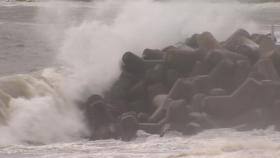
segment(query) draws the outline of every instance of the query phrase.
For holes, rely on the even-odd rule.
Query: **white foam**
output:
[[[22,156],[25,154],[35,155],[35,157],[54,158],[58,157],[81,158],[86,158],[88,157],[97,158],[101,157],[106,158],[132,158],[130,157],[139,158],[156,158],[160,157],[169,158],[229,158],[243,157],[258,158],[275,158],[280,156],[279,149],[280,137],[280,133],[270,129],[262,130],[257,130],[245,132],[238,132],[231,129],[214,129],[212,130],[208,130],[197,135],[193,136],[183,136],[177,133],[172,132],[163,137],[147,134],[140,131],[138,133],[138,138],[131,142],[124,142],[117,140],[103,140],[91,142],[87,141],[83,141],[68,143],[60,143],[41,146],[11,146],[3,148],[0,152],[0,154],[10,153],[10,155],[17,155]]]
[[[32,143],[38,143],[43,144],[64,141],[76,140],[81,138],[87,132],[81,112],[72,103],[67,101],[59,91],[59,86],[58,88],[54,81],[58,82],[57,74],[48,72],[39,75],[18,75],[5,77],[0,79],[1,92],[7,96],[9,96],[4,105],[1,105],[6,107],[6,112],[7,116],[4,117],[4,123],[0,127],[0,133],[1,137],[0,141],[0,145],[14,144],[27,142]],[[53,74],[53,76],[47,76]],[[1,99],[3,98],[1,93]]]
[[[162,2],[149,0],[129,1],[126,0],[116,1],[109,0],[104,2],[94,3],[95,9],[85,17],[84,22],[79,25],[71,26],[65,29],[65,35],[62,43],[61,52],[57,57],[72,68],[76,81],[71,81],[70,85],[75,87],[72,91],[80,92],[86,90],[92,93],[100,93],[109,88],[113,80],[120,73],[119,66],[120,58],[125,51],[132,51],[141,56],[142,50],[146,48],[162,48],[182,40],[194,33],[199,33],[205,31],[210,31],[220,40],[224,39],[235,30],[239,28],[244,28],[253,31],[259,30],[257,25],[245,17],[249,14],[250,8],[248,5],[234,2],[188,1],[172,1]]]
[[[17,81],[24,85],[22,91],[19,96],[12,96],[10,102],[7,103],[9,112],[6,125],[0,127],[0,144],[19,143],[27,141],[42,143],[50,143],[60,141],[68,141],[79,139],[86,131],[81,113],[73,105],[75,100],[82,100],[91,94],[96,93],[101,93],[108,89],[120,72],[119,65],[122,54],[126,51],[132,51],[140,55],[143,49],[148,48],[162,48],[182,40],[194,33],[199,33],[205,31],[210,31],[220,40],[224,39],[235,30],[241,27],[253,32],[258,30],[257,24],[247,17],[257,8],[248,4],[244,4],[232,1],[228,2],[198,1],[184,0],[186,1],[171,1],[163,2],[148,0],[122,0],[118,1],[114,0],[109,0],[95,3],[86,3],[94,8],[85,15],[81,23],[72,23],[69,5],[63,5],[51,2],[46,11],[39,11],[38,19],[52,19],[52,25],[46,25],[46,29],[42,30],[45,34],[59,51],[58,58],[68,71],[67,76],[63,73],[54,73],[50,72],[44,73],[38,77],[26,76]],[[162,152],[157,147],[163,144],[162,148],[173,149],[172,146],[163,146],[173,141],[179,145],[172,144],[177,148],[181,148],[178,145],[189,147],[190,144],[180,137],[173,137],[169,139],[152,139],[151,144],[143,144],[152,149],[146,152]],[[208,142],[203,146],[203,142],[210,139],[211,135],[207,135],[198,147],[193,153],[200,155],[208,152],[207,147],[210,147],[210,153],[215,154],[222,152],[220,148]],[[234,145],[224,149],[228,151],[234,152],[240,149]],[[133,152],[139,149],[136,143],[134,151],[127,155],[133,156]],[[199,152],[202,146],[206,151]],[[124,149],[130,147],[123,144]],[[52,84],[52,81],[58,81],[56,84]],[[117,155],[121,157],[127,153]],[[106,149],[101,154],[106,154]],[[173,152],[178,152],[175,148]],[[227,140],[226,135],[223,139]],[[163,155],[167,154],[163,151]]]

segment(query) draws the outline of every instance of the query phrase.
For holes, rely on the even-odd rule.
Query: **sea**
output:
[[[280,157],[280,132],[270,126],[266,129],[257,129],[249,131],[239,131],[227,128],[206,130],[193,136],[184,136],[176,132],[170,132],[164,137],[148,134],[142,131],[138,131],[136,139],[129,142],[111,139],[107,140],[90,141],[85,138],[90,134],[83,115],[76,105],[92,94],[100,94],[107,90],[120,73],[120,61],[122,54],[126,51],[131,51],[140,55],[145,48],[161,48],[181,42],[195,33],[209,31],[220,41],[224,40],[237,29],[243,28],[252,33],[270,33],[271,25],[280,23],[280,2],[264,2],[225,0],[96,0],[92,2],[76,1],[64,1],[46,0],[28,2],[26,1],[0,0],[0,158],[276,158]]]

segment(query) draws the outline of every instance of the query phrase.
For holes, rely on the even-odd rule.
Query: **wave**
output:
[[[212,130],[208,130],[191,137],[183,136],[175,132],[169,133],[164,137],[148,134],[141,131],[138,132],[138,138],[131,142],[123,142],[116,140],[96,141],[92,142],[84,140],[70,143],[62,143],[50,144],[42,146],[35,146],[15,145],[2,148],[1,147],[0,156],[7,157],[29,157],[44,158],[46,157],[51,158],[62,157],[79,158],[90,157],[95,158],[102,157],[107,158],[118,157],[129,158],[133,157],[142,158],[147,157],[156,158],[160,157],[167,158],[180,158],[184,157],[201,158],[201,157],[210,158],[214,157],[227,158],[246,157],[257,158],[261,157],[272,158],[279,157],[279,139],[280,133],[271,129],[263,130],[257,130],[245,132],[238,132],[231,129],[214,129]]]
[[[93,3],[96,9],[89,11],[81,23],[72,25],[66,26],[62,35],[63,37],[59,53],[57,58],[71,68],[76,79],[71,85],[78,85],[79,89],[74,89],[73,91],[81,92],[87,89],[86,94],[98,93],[99,94],[107,90],[111,85],[113,80],[117,77],[120,72],[120,59],[123,53],[127,51],[131,51],[140,55],[145,48],[155,48],[160,49],[178,42],[183,41],[194,33],[198,33],[206,31],[212,32],[219,40],[223,40],[238,28],[244,28],[253,32],[258,32],[260,28],[256,22],[249,18],[250,14],[256,8],[252,8],[245,4],[241,4],[237,2],[225,3],[226,2],[198,1],[193,2],[189,0],[183,1],[170,1],[162,2],[149,0],[131,1],[124,0],[120,1],[110,1],[99,2]],[[63,9],[67,12],[72,10],[64,6]],[[62,16],[61,19],[68,19]],[[57,10],[62,10],[58,6]],[[54,31],[56,35],[60,33]]]
[[[52,25],[46,25],[42,32],[58,52],[56,61],[65,67],[62,71],[55,71],[51,69],[46,69],[33,74],[7,76],[0,78],[0,133],[1,137],[0,144],[22,143],[27,142],[44,143],[51,143],[61,141],[72,141],[87,135],[87,128],[81,112],[76,106],[76,102],[81,101],[95,93],[101,94],[108,90],[120,72],[120,58],[125,51],[131,51],[140,55],[145,48],[162,48],[168,45],[176,43],[195,33],[206,31],[212,32],[220,41],[239,28],[244,28],[252,32],[260,31],[259,25],[250,17],[259,6],[254,6],[233,1],[229,2],[197,1],[186,0],[182,1],[167,1],[139,0],[135,1],[123,0],[117,1],[111,0],[89,3],[91,9],[85,11],[81,21],[77,22],[72,19],[73,5],[68,3],[57,3],[53,1],[38,11],[38,19],[43,20]]]
[[[80,137],[82,133],[86,134],[86,126],[85,128],[82,115],[74,105],[66,100],[59,89],[58,83],[61,78],[61,74],[55,72],[54,70],[46,69],[46,70],[32,74],[7,76],[0,78],[0,100],[1,98],[0,107],[0,136],[1,134],[0,144],[23,143],[28,143],[26,142],[42,144],[63,141],[76,140]]]

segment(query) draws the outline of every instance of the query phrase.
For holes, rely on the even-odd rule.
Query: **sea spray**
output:
[[[87,7],[87,13],[80,20],[71,22],[70,13],[73,11],[69,5],[58,5],[52,1],[48,6],[44,7],[44,15],[39,11],[39,18],[46,18],[46,22],[51,19],[52,23],[42,30],[58,52],[57,57],[59,64],[64,66],[63,71],[69,73],[50,73],[42,78],[34,78],[35,82],[24,82],[29,90],[33,93],[29,98],[24,95],[12,97],[7,106],[8,112],[5,125],[0,126],[0,135],[3,136],[0,141],[0,144],[21,143],[25,142],[38,143],[49,143],[61,141],[72,141],[86,136],[87,132],[82,114],[76,107],[76,103],[85,99],[90,95],[96,93],[101,94],[109,88],[120,72],[120,58],[125,51],[131,51],[140,55],[144,48],[162,48],[168,45],[183,41],[192,34],[210,30],[219,40],[222,40],[238,28],[242,27],[253,32],[258,31],[258,27],[254,22],[247,19],[252,9],[249,5],[236,2],[190,1],[154,1],[150,0],[128,1],[123,0],[117,2],[112,0],[87,3],[93,7]],[[54,85],[47,83],[52,79],[57,80],[56,76],[61,81]],[[31,88],[39,83],[43,83],[44,86]],[[28,78],[33,76],[26,75],[19,77]],[[42,94],[37,92],[42,90],[47,92]],[[43,70],[44,73],[49,70]],[[55,79],[51,76],[55,75]]]
[[[37,74],[23,75],[16,75],[5,77],[0,79],[1,90],[8,96],[11,96],[7,106],[8,108],[8,116],[4,119],[5,123],[0,128],[1,139],[0,140],[0,144],[23,143],[23,142],[44,144],[47,143],[65,141],[81,139],[82,132],[86,135],[86,128],[82,119],[82,115],[70,101],[69,103],[59,91],[59,88],[54,81],[59,82],[58,75],[53,71],[47,69]],[[5,87],[3,87],[3,82]]]
[[[76,87],[76,96],[82,94],[86,97],[94,92],[100,94],[108,89],[119,73],[120,61],[122,54],[126,51],[132,51],[140,56],[144,48],[161,48],[177,42],[182,41],[194,33],[206,31],[212,32],[218,39],[222,40],[236,29],[241,27],[253,31],[259,30],[257,26],[254,22],[247,19],[245,15],[249,15],[247,5],[236,2],[230,2],[194,1],[154,1],[150,0],[130,1],[121,0],[123,1],[105,1],[93,3],[91,4],[97,6],[93,8],[91,14],[86,16],[83,22],[79,25],[66,29],[63,44],[57,58],[72,68],[76,80],[69,84]]]

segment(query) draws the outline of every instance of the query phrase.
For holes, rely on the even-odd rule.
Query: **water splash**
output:
[[[108,88],[119,73],[119,62],[122,55],[125,51],[131,51],[140,55],[144,48],[163,48],[169,45],[183,40],[194,33],[199,33],[205,31],[210,31],[220,40],[224,39],[230,34],[238,28],[244,28],[253,31],[259,30],[257,24],[251,21],[246,18],[250,9],[249,5],[236,2],[188,1],[168,1],[164,2],[148,0],[132,1],[121,0],[117,2],[111,0],[93,3],[95,7],[85,18],[81,24],[66,29],[62,47],[58,58],[72,68],[76,81],[70,85],[79,85],[80,90],[73,90],[81,93],[87,86],[88,93],[84,94],[97,93],[101,93]]]
[[[38,18],[41,22],[48,23],[42,31],[58,51],[57,58],[59,64],[64,66],[63,71],[69,73],[51,73],[45,69],[43,74],[36,77],[31,75],[15,76],[8,79],[8,83],[15,80],[8,88],[12,90],[18,89],[16,94],[12,91],[6,91],[2,98],[3,105],[0,109],[0,114],[5,122],[0,128],[0,144],[18,143],[27,142],[50,143],[60,141],[68,141],[79,139],[87,133],[83,118],[80,112],[74,105],[77,100],[82,100],[94,93],[102,93],[108,89],[120,72],[119,65],[122,54],[126,51],[132,51],[141,56],[142,50],[146,48],[162,48],[183,40],[194,33],[199,33],[205,31],[210,31],[216,36],[218,40],[222,40],[238,28],[244,28],[252,32],[258,31],[258,25],[252,20],[248,18],[260,6],[245,4],[234,1],[193,1],[189,0],[181,1],[163,1],[141,0],[134,1],[124,0],[117,1],[113,0],[107,0],[84,4],[69,2],[51,2],[39,9]],[[83,13],[79,18],[72,18],[73,14],[77,11]],[[225,150],[235,150],[235,147],[230,147]],[[53,85],[53,80],[58,82]],[[5,89],[0,86],[1,91]]]

